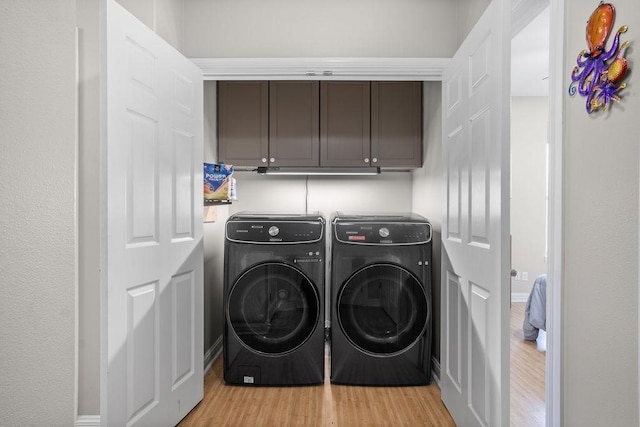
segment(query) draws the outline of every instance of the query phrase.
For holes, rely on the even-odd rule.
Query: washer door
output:
[[[318,322],[320,305],[318,293],[313,283],[302,271],[285,263],[269,262],[254,266],[247,270],[235,281],[229,293],[226,307],[227,319],[233,331],[246,347],[256,352],[266,354],[280,354],[290,352],[298,348],[311,336]]]
[[[406,269],[392,264],[374,264],[358,270],[345,282],[338,295],[337,302],[338,320],[344,334],[352,344],[364,352],[376,355],[391,355],[399,353],[412,346],[424,334],[429,318],[429,306],[424,288],[416,277]]]

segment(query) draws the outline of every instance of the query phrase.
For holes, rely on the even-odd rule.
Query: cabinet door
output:
[[[319,81],[270,81],[269,87],[269,166],[318,166],[320,154],[319,149]]]
[[[422,82],[371,82],[371,164],[375,166],[418,167],[422,166]]]
[[[322,166],[368,166],[370,162],[370,82],[333,82],[321,81],[321,90],[320,149]]]
[[[223,81],[218,83],[218,161],[239,166],[266,166],[268,153],[268,81]]]

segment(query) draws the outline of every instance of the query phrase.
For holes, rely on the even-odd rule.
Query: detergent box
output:
[[[232,198],[233,165],[213,163],[204,163],[204,172],[203,176],[204,180],[204,200],[231,200]]]

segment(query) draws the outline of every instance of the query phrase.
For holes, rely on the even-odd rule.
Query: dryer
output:
[[[350,214],[335,212],[331,219],[331,325],[330,329],[331,351],[331,383],[343,384],[386,386],[421,385],[430,383],[431,377],[432,306],[431,273],[431,225],[425,218],[413,213],[391,214]]]
[[[224,299],[223,368],[225,381],[230,384],[258,386],[280,386],[315,384],[324,382],[324,347],[325,237],[325,220],[320,214],[302,215],[280,215],[243,212],[231,216],[225,224],[224,283]]]

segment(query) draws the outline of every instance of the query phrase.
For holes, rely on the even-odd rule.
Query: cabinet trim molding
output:
[[[441,81],[444,69],[450,63],[450,58],[191,58],[192,62],[202,69],[204,80],[380,80],[404,80]]]

